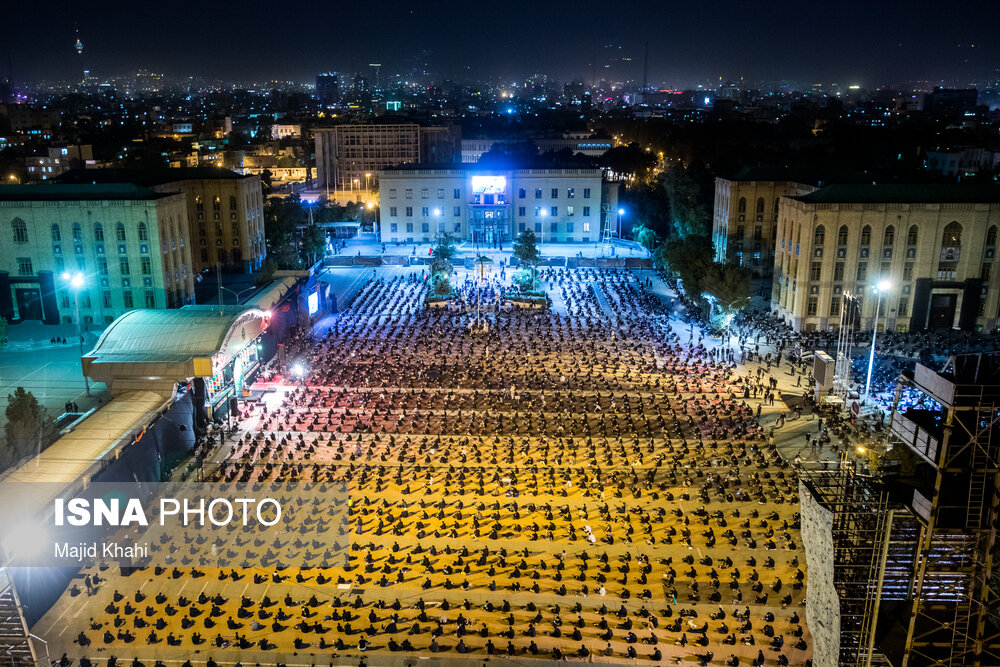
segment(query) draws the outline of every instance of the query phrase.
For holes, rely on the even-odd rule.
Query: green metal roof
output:
[[[163,362],[172,363],[185,362],[194,358],[209,358],[221,352],[228,332],[245,313],[258,313],[263,318],[261,311],[243,306],[212,306],[202,305],[163,310],[145,309],[132,310],[118,317],[103,333],[92,351],[86,356],[94,359],[96,363],[148,363]]]
[[[793,198],[804,203],[815,204],[892,203],[1000,203],[1000,186],[989,184],[908,184],[854,185],[839,184],[824,187],[809,194]]]
[[[69,184],[81,184],[86,183],[97,184],[127,183],[148,187],[185,180],[232,180],[243,179],[248,177],[222,167],[207,166],[201,167],[167,168],[142,169],[136,168],[73,169],[53,179],[58,183]]]
[[[169,196],[171,193],[159,193],[139,185],[128,183],[104,184],[66,184],[45,183],[41,184],[11,185],[0,185],[0,201],[69,201],[120,200],[154,200]]]

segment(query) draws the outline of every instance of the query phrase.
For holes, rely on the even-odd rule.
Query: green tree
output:
[[[533,231],[529,229],[520,233],[514,243],[513,254],[519,262],[531,267],[531,290],[535,289],[537,282],[537,265],[541,258],[541,254],[537,246],[537,239]]]
[[[668,203],[671,229],[674,235],[684,238],[695,236],[709,237],[711,233],[711,206],[692,170],[675,163],[663,173],[662,182]]]
[[[259,286],[266,285],[272,281],[274,274],[278,267],[278,263],[274,257],[268,256],[262,263],[260,268],[254,273],[253,277],[254,285]]]
[[[33,394],[18,386],[14,393],[8,395],[8,405],[5,412],[7,420],[5,427],[6,440],[5,449],[1,453],[4,467],[8,467],[22,458],[41,448],[44,431],[45,410]]]
[[[703,277],[701,281],[702,296],[706,295],[715,305],[709,311],[714,313],[712,324],[720,328],[726,328],[733,316],[748,306],[751,298],[751,272],[745,268],[731,265],[712,264]]]
[[[684,293],[691,298],[697,299],[703,291],[702,287],[705,276],[712,270],[713,264],[712,243],[705,237],[694,236],[686,238],[672,238],[661,245],[657,250],[654,259],[681,280]]]
[[[651,252],[657,247],[658,239],[656,232],[641,223],[632,227],[632,233],[634,240],[644,247],[647,250]]]
[[[317,262],[323,255],[327,242],[326,234],[318,225],[312,224],[304,229],[302,236],[301,247],[301,253],[307,265],[311,266]]]
[[[308,216],[297,194],[286,198],[276,197],[269,197],[265,203],[264,217],[265,237],[269,255],[275,258],[280,268],[298,268],[298,253],[294,244],[294,236],[296,228],[306,224],[308,220]]]
[[[617,146],[610,149],[597,159],[598,164],[603,168],[608,169],[621,180],[646,180],[651,171],[657,164],[658,160],[655,154],[642,148],[634,142],[626,146]]]
[[[430,267],[432,284],[435,294],[446,294],[450,292],[450,276],[453,268],[451,260],[458,254],[454,239],[448,232],[437,235],[435,245],[433,249],[433,259]]]

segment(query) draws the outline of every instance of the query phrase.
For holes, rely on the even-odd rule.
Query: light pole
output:
[[[82,329],[80,310],[80,298],[79,289],[85,285],[85,276],[80,272],[71,275],[69,272],[63,272],[61,276],[73,289],[74,293],[75,311],[75,316],[77,328],[77,336],[79,340],[81,358],[84,352]],[[85,391],[87,396],[91,396],[89,384],[89,379],[84,372]]]
[[[219,288],[220,290],[229,292],[233,294],[236,300],[236,305],[239,305],[240,301],[240,296],[245,293],[250,292],[257,289],[256,287],[250,287],[245,289],[238,292],[229,288],[224,287],[220,285]],[[221,292],[220,295],[221,298]]]
[[[875,352],[875,348],[878,320],[880,307],[881,295],[891,287],[891,283],[886,280],[882,280],[873,288],[877,295],[876,306],[873,319],[873,331],[871,348],[866,381],[864,398],[863,403],[867,404],[870,393],[870,388]]]
[[[619,208],[617,211],[618,215],[617,228],[617,237],[621,240],[621,219],[625,212],[624,208]]]

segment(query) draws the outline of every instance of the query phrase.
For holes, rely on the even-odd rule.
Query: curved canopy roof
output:
[[[138,386],[150,388],[149,380],[163,380],[165,390],[173,382],[198,377],[210,377],[267,328],[270,314],[260,309],[243,306],[213,306],[203,305],[164,310],[133,310],[118,317],[103,333],[94,348],[83,357],[84,372],[96,381],[114,382],[124,388],[120,381],[144,381]]]
[[[157,310],[133,310],[117,318],[104,332],[93,349],[87,356],[97,357],[104,362],[115,356],[121,361],[181,362],[197,357],[211,357],[222,351],[231,328],[239,321],[248,319],[263,320],[267,317],[263,311],[237,306],[186,306],[179,309]]]

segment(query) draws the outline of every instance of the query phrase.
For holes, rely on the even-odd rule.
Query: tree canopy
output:
[[[40,447],[44,432],[45,410],[33,394],[22,387],[17,387],[14,393],[8,395],[8,405],[5,411],[7,421],[5,425],[6,442],[4,447],[0,452],[0,464],[7,468]]]

